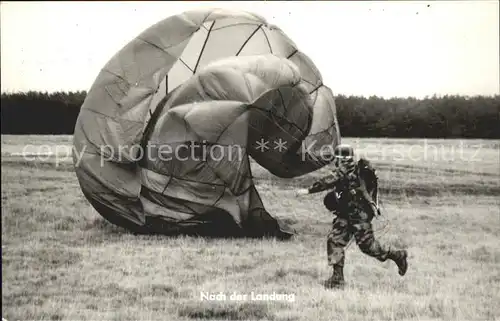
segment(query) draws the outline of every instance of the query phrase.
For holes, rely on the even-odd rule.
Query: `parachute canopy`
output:
[[[278,27],[268,24],[264,18],[251,13],[213,9],[186,12],[163,20],[144,31],[123,48],[104,66],[88,93],[76,122],[73,155],[76,173],[83,193],[100,214],[113,223],[139,233],[165,233],[207,230],[208,225],[221,233],[253,236],[276,235],[291,235],[290,231],[265,209],[252,179],[249,156],[277,177],[292,178],[317,170],[331,161],[321,156],[324,147],[332,148],[341,143],[332,91],[323,84],[320,73],[313,63]]]

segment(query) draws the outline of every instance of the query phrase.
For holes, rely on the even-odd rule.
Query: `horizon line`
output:
[[[478,97],[489,98],[496,98],[500,96],[500,92],[493,94],[467,94],[451,93],[439,94],[435,93],[422,96],[403,95],[399,96],[391,95],[391,96],[371,94],[369,95],[358,94],[336,93],[338,94],[333,93],[334,97],[344,96],[345,97],[376,98],[389,99],[417,99],[440,98],[449,97],[472,98]],[[25,94],[29,93],[48,94],[48,95],[55,94],[72,94],[83,93],[86,95],[88,94],[88,90],[81,89],[83,90],[71,90],[63,91],[65,90],[49,91],[47,90],[43,91],[39,90],[13,91],[8,91],[2,90],[0,95],[6,95]]]

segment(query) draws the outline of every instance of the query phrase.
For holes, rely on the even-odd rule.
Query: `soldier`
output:
[[[341,144],[334,149],[334,160],[335,170],[330,174],[316,182],[309,188],[297,191],[301,195],[315,193],[330,189],[332,190],[324,197],[324,205],[336,216],[333,221],[332,229],[327,237],[327,249],[328,265],[333,266],[333,274],[326,282],[325,287],[330,288],[342,288],[345,284],[343,272],[345,253],[344,249],[353,237],[362,252],[383,262],[389,259],[395,262],[401,276],[405,275],[407,268],[407,251],[392,248],[378,242],[374,237],[371,221],[375,216],[380,214],[377,203],[378,195],[377,177],[374,170],[368,161],[362,158],[355,164],[352,146]]]

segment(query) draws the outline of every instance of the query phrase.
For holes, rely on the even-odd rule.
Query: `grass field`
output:
[[[500,194],[499,141],[347,139],[361,154],[372,160],[379,172],[384,216],[374,221],[379,240],[408,248],[410,265],[407,275],[401,278],[392,262],[381,263],[361,253],[354,244],[348,248],[345,272],[348,286],[342,291],[325,290],[321,284],[331,273],[326,264],[326,237],[332,217],[322,206],[322,194],[295,199],[293,189],[306,186],[325,173],[326,169],[291,180],[278,180],[254,164],[257,187],[269,211],[292,225],[299,233],[292,241],[208,239],[189,237],[170,238],[132,235],[107,223],[89,205],[79,189],[70,158],[60,159],[71,143],[70,136],[2,136],[2,317],[8,320],[335,320],[500,320]],[[27,143],[36,146],[47,145],[55,154],[43,160],[24,160],[19,154]],[[290,295],[287,300],[252,300],[252,294],[281,293]],[[226,293],[226,300],[213,301],[201,300],[200,292]],[[248,295],[247,300],[235,301],[229,295],[234,292]]]

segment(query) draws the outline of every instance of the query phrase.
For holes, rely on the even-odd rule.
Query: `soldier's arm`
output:
[[[343,177],[342,173],[338,171],[333,171],[328,175],[323,177],[314,183],[309,187],[298,191],[298,194],[309,194],[321,192],[330,189],[334,188],[338,183],[340,183]]]

